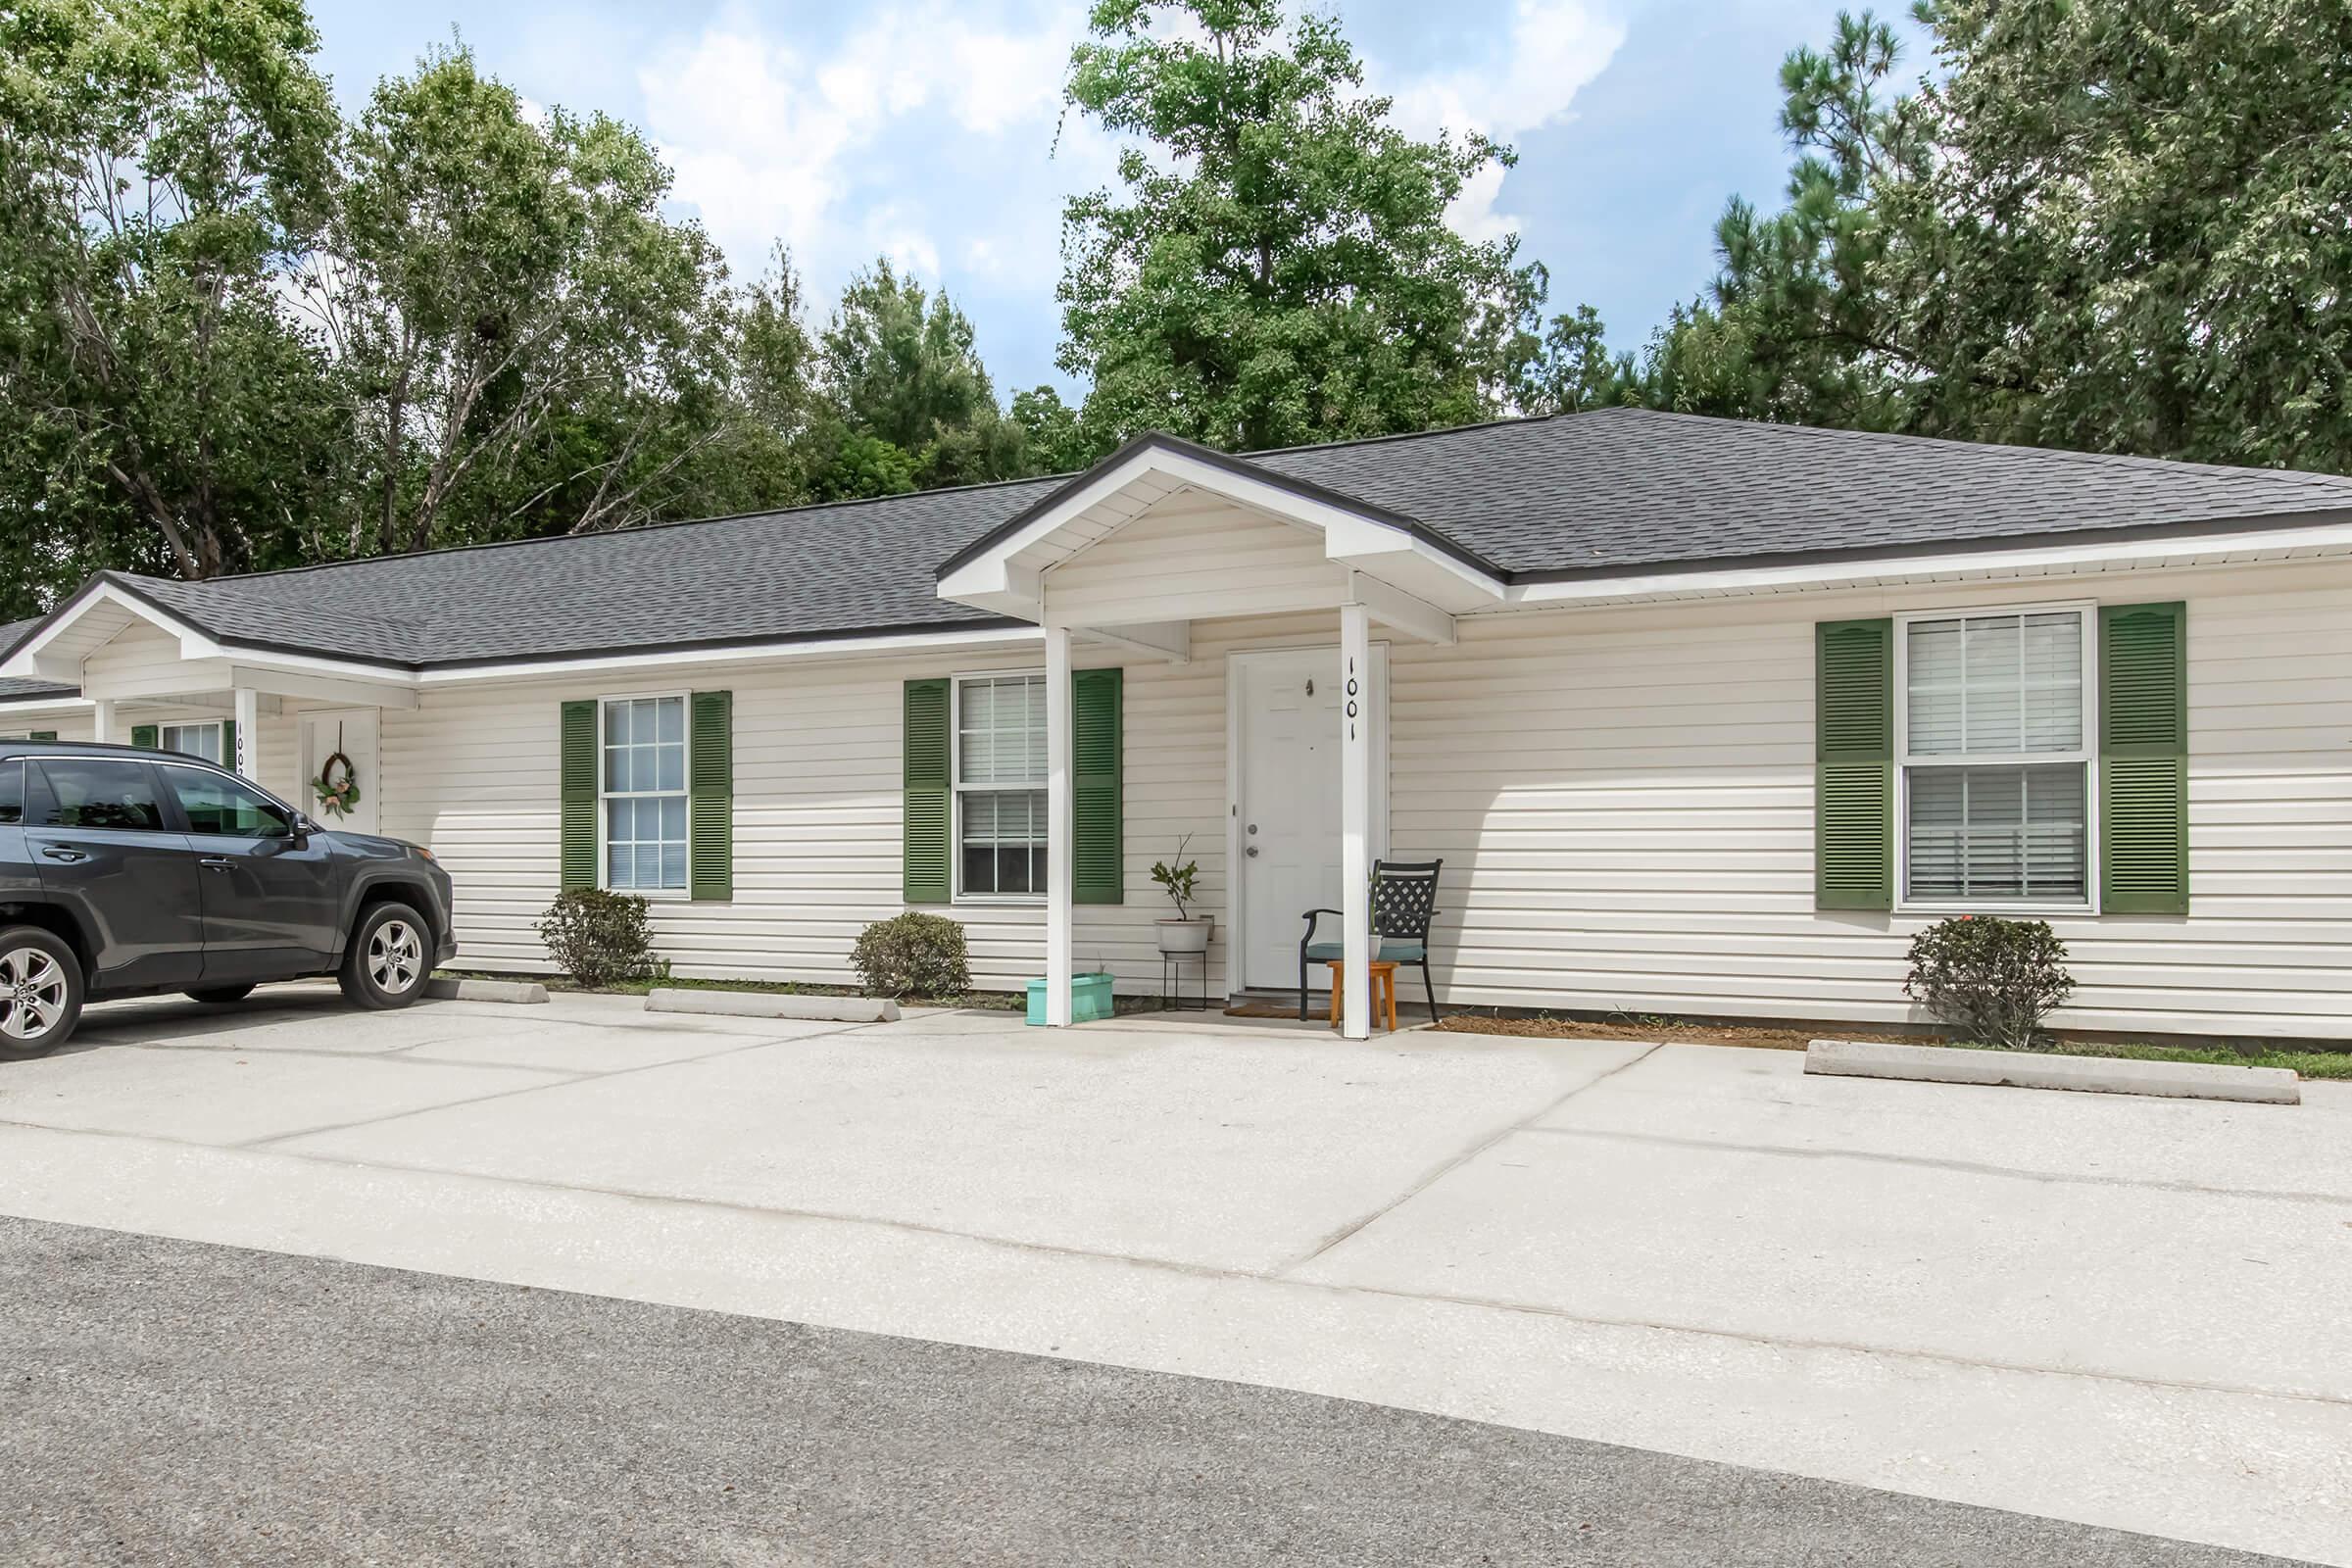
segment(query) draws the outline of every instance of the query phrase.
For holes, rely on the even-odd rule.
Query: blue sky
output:
[[[485,68],[536,102],[606,111],[644,127],[678,172],[676,212],[702,219],[739,272],[757,272],[774,240],[788,241],[818,316],[857,266],[882,252],[949,290],[973,318],[1001,396],[1044,380],[1069,387],[1054,368],[1059,204],[1066,193],[1109,181],[1114,146],[1086,124],[1059,121],[1061,73],[1085,11],[1070,0],[874,0],[854,7],[761,2],[630,6],[590,0],[313,1],[337,95],[356,110],[380,75],[409,69],[423,48],[461,33]],[[1833,0],[1350,0],[1336,7],[1377,88],[1396,97],[1398,118],[1414,130],[1477,128],[1518,147],[1519,168],[1468,196],[1453,216],[1466,232],[1519,231],[1524,252],[1551,269],[1553,309],[1594,303],[1618,347],[1635,348],[1674,302],[1693,295],[1713,272],[1709,231],[1727,194],[1777,203],[1789,160],[1775,127],[1777,64],[1790,46],[1827,37]]]

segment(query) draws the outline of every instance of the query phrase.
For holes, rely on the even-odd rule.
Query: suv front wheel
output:
[[[428,924],[415,908],[405,903],[389,902],[372,905],[364,911],[347,950],[338,981],[346,998],[364,1008],[382,1009],[406,1006],[421,997],[430,967],[431,938]]]
[[[0,1057],[32,1057],[63,1044],[74,1031],[83,1003],[83,979],[80,963],[69,946],[47,930],[30,926],[0,927]]]

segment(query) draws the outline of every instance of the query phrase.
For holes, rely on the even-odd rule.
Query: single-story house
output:
[[[534,923],[563,886],[600,884],[646,895],[663,954],[681,975],[847,984],[851,944],[866,922],[920,907],[963,922],[981,986],[1104,968],[1122,991],[1158,991],[1156,859],[1199,859],[1210,994],[1296,990],[1303,909],[1344,909],[1325,934],[1367,956],[1366,872],[1373,859],[1444,860],[1432,966],[1447,1004],[1892,1022],[1915,1016],[1901,988],[1910,934],[1950,911],[2034,912],[2056,924],[2081,988],[2059,1021],[2077,1028],[2290,1038],[2352,1036],[2352,479],[1610,410],[1234,457],[1152,436],[1074,475],[190,583],[104,572],[36,622],[0,630],[0,731],[151,742],[222,759],[306,808],[325,759],[348,758],[363,788],[351,824],[427,843],[455,875],[464,964],[501,971],[546,967]]]

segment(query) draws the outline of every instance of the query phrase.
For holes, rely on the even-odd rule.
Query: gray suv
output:
[[[37,1055],[71,1036],[85,1002],[182,990],[201,1003],[230,1004],[264,982],[334,973],[346,997],[364,1008],[399,1007],[417,1000],[430,969],[454,956],[451,880],[425,849],[392,839],[327,830],[240,777],[190,757],[119,745],[0,741],[0,1057]]]

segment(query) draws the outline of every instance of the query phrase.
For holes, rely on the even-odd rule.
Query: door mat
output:
[[[1226,1016],[1249,1018],[1284,1018],[1296,1020],[1298,1015],[1296,1002],[1251,1001],[1234,1004],[1223,1010]],[[1316,1015],[1310,1000],[1309,1018]]]

